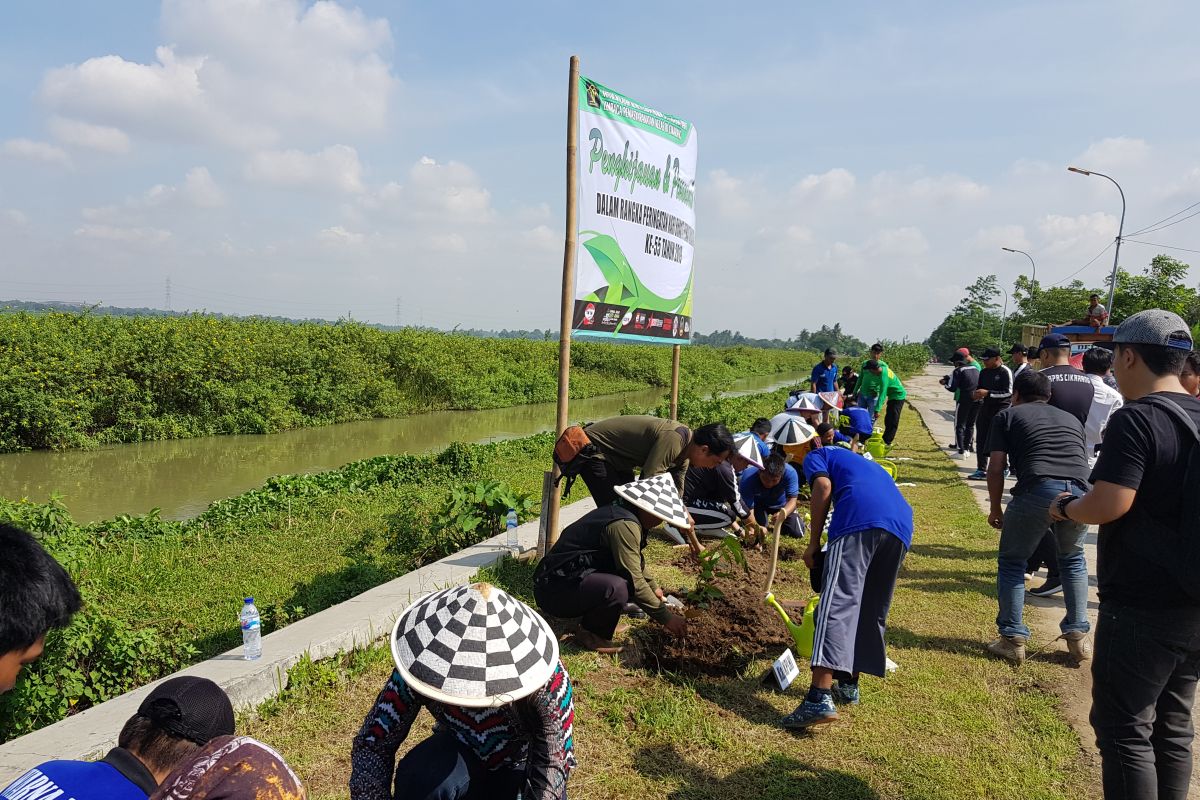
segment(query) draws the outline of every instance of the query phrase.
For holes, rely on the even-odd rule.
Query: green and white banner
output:
[[[573,335],[680,344],[691,341],[697,143],[696,131],[690,123],[650,108],[585,77],[579,77],[579,221]]]

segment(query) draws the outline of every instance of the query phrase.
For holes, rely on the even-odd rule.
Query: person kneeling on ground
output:
[[[823,446],[843,445],[847,447],[852,447],[852,439],[834,428],[831,423],[822,423],[816,427],[817,435],[821,438]]]
[[[859,452],[862,443],[872,435],[874,431],[873,421],[870,413],[866,408],[852,407],[843,411],[842,416],[844,420],[842,427],[842,433],[850,438],[851,448],[854,452]]]
[[[167,680],[155,687],[125,724],[120,733],[117,745],[102,760],[93,762],[66,760],[51,761],[37,766],[0,792],[0,798],[23,797],[22,787],[28,788],[33,780],[43,778],[41,793],[46,796],[55,791],[75,800],[92,798],[143,800],[158,789],[160,782],[180,764],[218,736],[234,733],[234,712],[227,695],[215,682],[199,677],[184,676]]]
[[[783,518],[782,534],[797,538],[803,536],[803,524],[796,512],[799,493],[799,478],[795,469],[782,454],[776,453],[767,459],[762,469],[752,467],[742,474],[740,485],[741,494],[747,506],[753,513],[754,522],[760,526],[766,526],[772,518]]]
[[[244,736],[220,736],[184,761],[166,779],[149,800],[305,800],[306,793],[300,781],[278,752],[258,740]]]
[[[646,570],[642,550],[646,547],[650,530],[662,522],[686,527],[688,515],[677,490],[668,476],[659,475],[616,487],[619,502],[594,510],[565,528],[555,544],[537,566],[534,577],[534,595],[540,608],[550,615],[567,619],[580,618],[580,628],[574,640],[583,647],[607,654],[621,651],[613,642],[623,610],[630,601],[674,635],[686,635],[686,620],[663,603],[663,592]]]
[[[65,627],[81,604],[80,594],[65,569],[27,532],[10,524],[0,524],[0,695],[12,690],[23,667],[32,663],[42,655],[45,636],[50,630]]]
[[[750,512],[741,499],[738,474],[751,467],[762,467],[763,460],[753,434],[735,436],[735,447],[725,461],[715,467],[689,467],[685,480],[684,502],[695,523],[696,531],[716,531],[716,536],[725,536],[722,530],[728,527],[736,534],[740,533],[739,521],[744,521],[750,516]]]
[[[1034,554],[1048,529],[1057,542],[1057,565],[1060,570],[1067,614],[1059,625],[1072,657],[1079,663],[1091,657],[1087,603],[1088,575],[1083,546],[1087,526],[1070,522],[1054,522],[1050,516],[1050,504],[1062,491],[1081,496],[1087,489],[1088,467],[1083,426],[1074,415],[1047,404],[1051,394],[1050,380],[1043,374],[1028,369],[1015,379],[1013,405],[997,414],[990,426],[989,440],[979,446],[990,454],[987,476],[990,504],[989,524],[1000,531],[997,578],[999,637],[987,645],[988,652],[1019,664],[1025,660],[1025,644],[1030,633],[1022,618],[1025,591],[1024,578],[1027,562]],[[1002,510],[1005,470],[1010,460],[1017,478],[1007,510]]]
[[[804,475],[812,488],[810,542],[804,554],[805,564],[812,570],[821,550],[821,534],[832,505],[835,509],[829,527],[811,659],[812,683],[805,701],[781,722],[788,729],[802,729],[838,719],[835,702],[858,704],[860,673],[884,676],[886,667],[885,624],[899,571],[913,536],[913,512],[889,474],[878,464],[838,447],[818,447],[803,460]]]
[[[567,779],[574,766],[572,684],[560,658],[556,634],[539,614],[498,588],[484,582],[437,591],[416,601],[398,619],[390,639],[395,668],[353,742],[349,788],[352,800],[390,800],[393,796],[407,800],[448,800],[452,798],[487,798],[491,800],[556,800],[565,797]],[[396,754],[423,706],[436,720],[432,736],[419,743],[396,764]]]

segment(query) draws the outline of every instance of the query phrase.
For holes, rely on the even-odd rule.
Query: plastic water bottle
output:
[[[253,597],[246,597],[239,617],[243,638],[244,660],[257,660],[262,656],[261,638],[261,620],[259,612],[255,605]]]
[[[510,508],[507,513],[506,518],[506,533],[507,537],[506,546],[512,553],[516,554],[520,552],[520,548],[517,534],[518,518],[515,510]]]

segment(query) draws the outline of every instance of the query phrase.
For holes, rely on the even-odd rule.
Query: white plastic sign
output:
[[[775,678],[780,690],[786,690],[790,685],[799,675],[799,668],[790,648],[789,648],[773,663],[773,671]]]

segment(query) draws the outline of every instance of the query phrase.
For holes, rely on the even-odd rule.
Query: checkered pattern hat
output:
[[[546,684],[559,661],[558,639],[543,618],[526,605],[488,583],[477,583],[438,591],[416,600],[397,620],[390,639],[393,657],[401,676],[415,693],[444,703],[467,707],[486,707],[504,705],[531,694]]]
[[[745,458],[754,466],[761,468],[763,467],[761,455],[756,439],[753,435],[742,435],[734,437],[734,444],[736,452]]]
[[[669,474],[663,473],[650,478],[637,480],[630,483],[615,487],[614,491],[621,497],[639,508],[671,524],[684,528],[690,527],[687,510],[674,482]]]
[[[771,433],[777,444],[784,445],[792,445],[804,443],[816,436],[816,430],[799,417],[791,417],[783,420]]]
[[[800,411],[821,411],[825,407],[820,398],[816,393],[804,393],[789,398],[785,406],[785,410]]]

